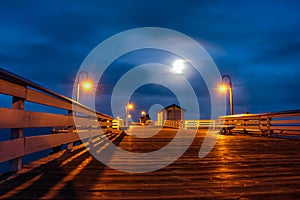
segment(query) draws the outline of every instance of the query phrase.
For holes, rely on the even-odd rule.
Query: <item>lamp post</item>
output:
[[[233,115],[234,114],[233,107],[233,98],[232,85],[232,81],[230,76],[228,75],[224,75],[223,74],[222,79],[223,84],[221,85],[220,85],[219,89],[221,92],[225,92],[227,90],[227,86],[224,84],[224,80],[226,77],[229,81],[229,91],[230,107],[230,115]]]
[[[76,99],[77,103],[79,100],[80,91],[80,87],[83,87],[83,89],[88,90],[90,90],[92,88],[92,84],[91,83],[88,79],[88,73],[86,71],[82,71],[78,74],[77,83]],[[83,81],[82,82],[82,78],[83,80],[82,75],[85,74],[85,77]]]
[[[132,110],[134,107],[132,103],[127,103],[125,107],[126,111],[125,116],[125,126],[128,127],[129,127],[129,120],[131,117],[130,113],[129,115],[129,110]]]

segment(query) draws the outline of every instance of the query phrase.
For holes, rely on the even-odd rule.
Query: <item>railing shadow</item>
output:
[[[85,193],[88,195],[88,189],[92,187],[101,176],[102,173],[106,166],[91,156],[87,149],[83,145],[72,152],[67,151],[59,157],[26,173],[21,174],[14,178],[6,181],[0,184],[0,199],[21,199],[25,198],[38,199],[59,199],[63,198],[74,199],[80,199],[84,197],[78,195],[79,190],[81,195]],[[121,133],[117,134],[108,134],[106,137],[118,147],[120,143],[124,138],[126,133]],[[90,140],[89,145],[95,145],[100,148],[105,146],[108,141],[100,138],[101,142],[98,140],[94,142]],[[84,182],[83,180],[89,180]]]

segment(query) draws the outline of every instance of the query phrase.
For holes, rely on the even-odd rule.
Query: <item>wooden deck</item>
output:
[[[83,146],[74,147],[72,151],[63,151],[25,166],[18,173],[5,180],[0,181],[0,199],[10,198],[15,199],[60,199],[64,198],[71,199],[204,199],[300,199],[300,140],[263,137],[244,135],[221,135],[213,150],[205,158],[199,159],[198,153],[205,134],[205,130],[199,130],[193,143],[183,156],[171,165],[155,172],[143,173],[126,173],[109,168],[93,158]],[[159,148],[169,142],[175,133],[176,129],[165,129],[150,139],[140,139],[127,135],[117,141],[118,145],[124,149],[136,152],[148,152]]]

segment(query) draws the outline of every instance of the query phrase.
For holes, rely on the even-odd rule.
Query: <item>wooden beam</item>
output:
[[[14,158],[9,161],[9,171],[15,172],[20,170],[22,166],[22,157],[20,156],[15,158]],[[12,108],[18,111],[21,111],[21,113],[24,109],[24,98],[21,98],[13,96],[12,103]],[[11,128],[10,139],[15,139],[22,138],[23,136],[23,127],[8,127]],[[6,114],[2,117],[6,118]],[[14,118],[10,119],[12,120],[12,121],[16,119]]]
[[[0,142],[0,162],[4,162],[9,160],[16,159],[24,155],[24,138],[19,138],[17,139],[9,140]]]
[[[26,87],[24,86],[19,85],[2,79],[0,79],[0,93],[21,98],[25,98],[26,96]]]
[[[274,124],[300,124],[300,120],[273,120],[269,123]]]
[[[28,154],[48,149],[57,146],[70,143],[84,139],[90,138],[98,136],[101,136],[101,130],[91,130],[93,131],[88,131],[77,133],[68,133],[50,134],[46,135],[34,136],[27,137],[4,141],[0,142],[0,162],[4,162],[9,160],[13,160]]]
[[[57,114],[44,113],[40,112],[35,112],[22,110],[5,108],[0,108],[0,128],[23,128],[44,127],[50,127],[69,126],[73,125],[73,120],[72,116],[68,116]]]
[[[32,102],[45,105],[50,106],[67,110],[71,110],[72,108],[72,103],[68,102],[65,101],[48,95],[31,89],[28,89],[27,91],[26,100]]]
[[[25,149],[24,151],[25,155],[28,154],[47,149],[64,144],[70,143],[73,142],[80,140],[80,139],[77,133],[63,133],[59,134],[53,134],[37,136],[26,137],[25,140]]]
[[[300,126],[270,126],[270,129],[273,130],[280,130],[284,131],[285,130],[289,130],[300,131]]]

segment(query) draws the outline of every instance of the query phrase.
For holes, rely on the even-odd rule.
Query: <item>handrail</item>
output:
[[[62,144],[67,144],[70,150],[73,146],[73,142],[86,138],[99,137],[99,128],[104,128],[106,132],[111,130],[112,122],[113,117],[96,111],[69,98],[54,92],[44,87],[25,78],[8,71],[0,67],[0,94],[8,95],[13,97],[11,108],[4,108],[0,107],[0,129],[10,129],[10,140],[0,141],[0,162],[10,161],[10,171],[17,171],[21,168],[22,160],[22,156],[50,148],[55,148],[55,152]],[[46,112],[37,112],[23,109],[25,102],[32,102],[38,105],[44,105],[61,109],[68,112],[65,114],[57,114]],[[38,128],[40,127],[50,127],[54,128],[54,132],[43,135],[23,137],[23,128]],[[79,119],[83,126],[75,126],[75,121]],[[85,114],[72,116],[75,112]],[[96,113],[96,120],[94,116]],[[57,132],[56,128],[59,128]]]
[[[223,121],[224,125],[228,126],[229,125],[234,127],[232,130],[233,131],[248,133],[248,132],[257,133],[261,135],[269,135],[273,134],[288,135],[300,135],[300,110],[291,110],[287,111],[271,112],[266,113],[256,114],[244,114],[234,115],[220,116],[218,120]],[[231,130],[227,131],[231,132]],[[225,129],[227,128],[222,128]]]
[[[2,79],[10,81],[15,83],[20,84],[26,87],[27,86],[37,90],[45,93],[54,97],[65,101],[73,104],[74,105],[78,106],[85,109],[85,110],[93,112],[96,112],[97,114],[109,119],[113,119],[114,118],[110,116],[96,111],[72,99],[65,96],[61,95],[46,88],[38,84],[23,77],[8,71],[2,68],[0,68],[0,79]]]

